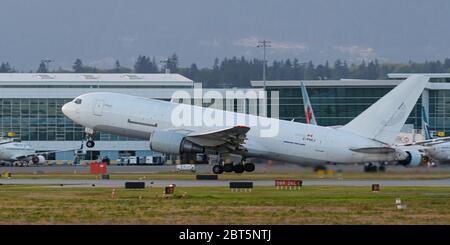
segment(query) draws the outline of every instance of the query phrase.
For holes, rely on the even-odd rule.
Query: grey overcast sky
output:
[[[153,56],[158,60],[175,52],[179,55],[181,65],[185,66],[195,62],[201,67],[212,66],[214,58],[238,56],[262,58],[262,50],[255,47],[258,40],[267,39],[272,41],[272,46],[268,51],[269,60],[276,59],[297,58],[302,62],[312,60],[316,63],[339,58],[352,62],[375,59],[386,62],[399,62],[433,60],[450,57],[450,1],[445,0],[267,0],[53,0],[0,0],[0,62],[8,61],[17,69],[23,71],[36,70],[41,58],[53,59],[52,68],[70,68],[77,57],[81,58],[84,63],[103,68],[111,67],[116,59],[126,66],[132,66],[138,54]]]

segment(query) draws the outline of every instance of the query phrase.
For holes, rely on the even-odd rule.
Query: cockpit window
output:
[[[74,100],[74,103],[77,104],[81,104],[82,103],[82,99],[78,98]]]

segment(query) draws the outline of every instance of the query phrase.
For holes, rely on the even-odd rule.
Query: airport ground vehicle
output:
[[[119,165],[161,165],[165,162],[163,162],[163,157],[161,156],[144,156],[140,157],[134,156],[122,156],[124,157],[119,157],[116,162],[118,166]]]
[[[186,171],[195,172],[196,170],[196,168],[194,164],[177,164],[176,166],[176,170],[179,171]]]

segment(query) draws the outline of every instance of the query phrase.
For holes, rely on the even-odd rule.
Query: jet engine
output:
[[[44,156],[40,155],[34,155],[31,159],[32,163],[35,164],[44,164],[46,160]]]
[[[406,166],[417,166],[421,164],[423,159],[423,155],[417,150],[408,150],[404,152],[408,155],[407,156],[404,160],[398,161],[399,164]]]
[[[150,149],[157,152],[167,153],[171,154],[194,153],[202,153],[205,151],[204,147],[190,141],[186,139],[185,135],[173,132],[161,131],[154,131],[150,139]]]

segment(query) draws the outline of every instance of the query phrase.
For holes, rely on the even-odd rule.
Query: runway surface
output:
[[[49,173],[89,173],[90,171],[89,166],[82,166],[60,165],[53,165],[49,166],[39,166],[17,167],[8,167],[4,166],[0,167],[0,172],[21,173],[32,173],[36,172]],[[155,165],[151,166],[147,165],[134,165],[126,166],[108,165],[107,168],[109,173],[146,173],[177,172],[176,165]],[[276,172],[304,171],[306,169],[296,165],[288,164],[290,165],[285,165],[267,166],[266,164],[262,164],[257,166],[256,172],[263,172],[267,171]],[[197,164],[195,167],[197,173],[212,173],[212,165],[202,164]]]
[[[89,166],[56,165],[55,165],[50,165],[46,166],[13,167],[0,166],[0,172],[21,173],[33,173],[37,172],[46,173],[89,173],[90,169]],[[175,165],[164,165],[144,166],[140,165],[124,166],[111,165],[107,167],[109,173],[149,173],[172,172],[177,172]],[[286,173],[312,171],[312,167],[304,167],[293,164],[257,164],[255,172],[258,173]],[[387,166],[388,171],[405,172],[417,171],[420,172],[450,172],[450,165],[443,165],[436,168],[422,168],[416,169],[406,168],[402,166]],[[363,172],[363,165],[331,165],[327,168],[337,171],[348,172]],[[202,164],[197,164],[196,169],[197,173],[211,173],[212,165]]]
[[[450,186],[450,179],[426,180],[378,180],[374,179],[368,180],[342,179],[344,180],[334,179],[303,179],[303,186],[321,185],[344,186],[370,186],[373,184],[379,184],[382,186]],[[139,180],[88,180],[82,179],[78,180],[70,179],[10,179],[0,178],[0,184],[7,185],[19,185],[23,184],[28,185],[41,185],[68,187],[124,187],[125,182],[129,181],[131,182]],[[75,166],[57,165],[55,166],[10,167],[0,167],[0,172],[10,172],[14,174],[23,173],[34,173],[38,174],[51,173],[55,174],[60,173],[72,174],[75,173],[89,173],[89,166]],[[145,180],[147,186],[163,187],[172,184],[183,187],[216,186],[228,186],[230,181],[225,180]],[[176,172],[175,165],[143,166],[118,166],[110,165],[107,172],[116,174],[121,173],[159,173]],[[307,171],[311,171],[311,169],[291,164],[275,164],[271,166],[266,164],[258,164],[256,172],[271,173],[291,173]],[[342,166],[330,166],[333,170],[347,172],[361,172],[362,166],[348,165]],[[432,171],[446,172],[450,172],[450,168],[447,164],[441,167],[428,169],[413,169],[413,172],[419,171],[434,172]],[[255,186],[274,186],[274,180],[238,180],[241,181],[252,181]],[[196,165],[197,173],[211,173],[211,165]],[[403,172],[411,172],[411,168],[405,168],[401,166],[389,166],[389,170]]]
[[[40,185],[52,187],[55,185],[62,187],[84,187],[88,188],[99,187],[106,187],[113,188],[124,187],[125,182],[136,182],[139,180],[92,180],[42,179],[0,179],[0,184],[5,185]],[[450,179],[443,179],[441,180],[303,180],[303,186],[316,186],[320,185],[337,186],[370,186],[373,184],[380,184],[380,186],[446,186],[450,187]],[[220,186],[224,187],[229,186],[229,180],[150,180],[140,181],[141,182],[145,182],[147,187],[163,187],[172,184],[174,184],[179,187],[199,187],[203,186],[220,187]],[[274,186],[274,180],[238,180],[241,181],[250,181],[254,183],[254,186]]]

